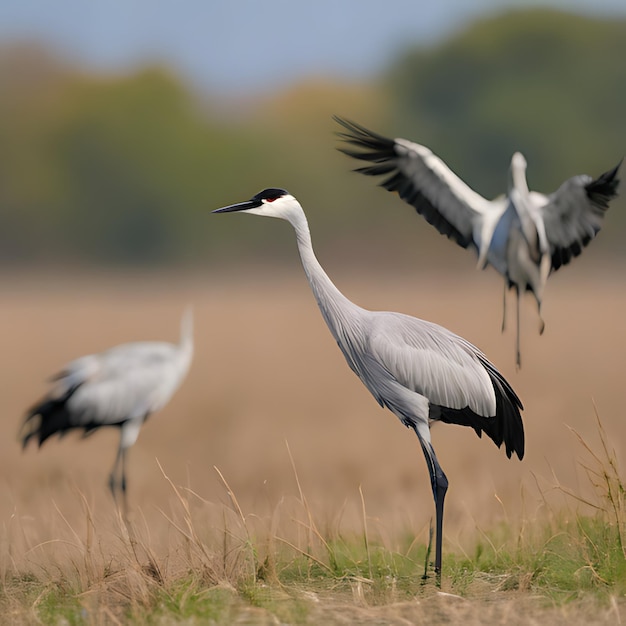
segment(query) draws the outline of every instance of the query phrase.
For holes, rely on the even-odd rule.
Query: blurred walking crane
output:
[[[555,193],[546,195],[529,190],[526,179],[526,159],[517,151],[511,159],[508,194],[490,201],[475,192],[459,178],[428,148],[401,138],[389,139],[352,122],[336,117],[336,121],[348,131],[338,134],[347,143],[358,148],[342,147],[338,149],[351,157],[373,163],[355,170],[368,175],[389,175],[380,185],[390,191],[395,191],[441,233],[465,248],[473,246],[478,254],[478,268],[483,269],[489,263],[504,277],[504,304],[507,288],[515,288],[517,299],[516,364],[521,367],[519,303],[520,292],[531,290],[536,300],[540,317],[540,334],[544,328],[541,309],[544,288],[549,274],[579,255],[600,229],[609,201],[616,197],[618,184],[617,172],[620,164],[595,179],[585,175],[575,176],[564,182]],[[504,305],[502,327],[504,331],[505,309]]]
[[[299,202],[285,190],[272,188],[261,192],[248,201],[222,208],[214,212],[230,212],[239,211],[288,220],[294,228],[303,267],[322,314],[349,365],[380,404],[394,413],[402,423],[416,432],[427,462],[436,508],[436,538],[435,571],[440,582],[443,511],[448,482],[439,464],[431,443],[429,427],[432,420],[472,427],[480,437],[484,431],[499,447],[504,443],[508,458],[515,452],[521,460],[524,453],[524,433],[520,412],[522,404],[510,385],[480,351],[465,340],[440,326],[399,313],[366,310],[352,303],[336,288],[319,263],[314,253],[306,217]]]
[[[36,437],[40,446],[53,434],[62,436],[72,429],[82,429],[85,437],[105,425],[120,428],[120,441],[116,458],[109,480],[109,485],[116,503],[118,492],[122,492],[124,508],[127,512],[126,491],[126,451],[136,442],[141,426],[150,414],[163,408],[181,384],[188,371],[193,353],[193,315],[190,307],[182,316],[180,340],[178,344],[163,342],[138,342],[122,344],[99,354],[88,355],[73,361],[54,377],[55,387],[45,398],[28,412],[21,433],[24,448],[32,437]]]

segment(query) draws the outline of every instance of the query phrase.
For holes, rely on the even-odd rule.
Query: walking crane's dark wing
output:
[[[475,192],[450,170],[441,159],[424,146],[401,139],[390,139],[369,130],[360,125],[335,116],[335,120],[348,131],[337,133],[340,138],[352,147],[339,147],[340,151],[351,157],[372,163],[354,170],[365,174],[374,176],[388,175],[380,185],[390,191],[397,191],[402,199],[409,204],[442,234],[453,240],[465,249],[472,244],[479,247],[473,238],[475,225],[482,226],[482,216],[495,208],[492,203]]]
[[[548,201],[541,209],[552,260],[552,269],[556,270],[563,265],[569,263],[572,258],[579,255],[584,247],[593,239],[602,226],[603,218],[611,200],[617,196],[618,179],[617,174],[621,161],[618,165],[595,179],[585,175],[576,176],[564,182],[559,189],[548,197]]]
[[[36,438],[40,447],[50,436],[57,434],[62,435],[76,427],[71,414],[67,406],[68,401],[79,387],[78,386],[68,388],[60,397],[48,396],[29,409],[25,417],[19,436],[22,440],[22,445],[24,449],[32,438]],[[83,426],[87,430],[89,425]]]

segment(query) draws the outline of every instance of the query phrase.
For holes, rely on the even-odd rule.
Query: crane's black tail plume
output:
[[[74,387],[58,398],[47,397],[28,411],[19,435],[22,440],[22,445],[24,449],[32,438],[36,437],[40,446],[51,436],[55,434],[63,435],[69,430],[76,427],[72,422],[71,415],[67,408],[67,402],[78,387]]]
[[[484,417],[478,415],[468,408],[457,410],[439,406],[440,415],[435,418],[447,423],[452,423],[472,427],[479,436],[484,432],[499,448],[504,443],[507,456],[509,459],[514,452],[520,460],[524,457],[525,439],[523,424],[520,411],[524,408],[521,401],[507,381],[486,358],[482,358],[481,362],[489,374],[496,394],[496,415],[491,417]]]

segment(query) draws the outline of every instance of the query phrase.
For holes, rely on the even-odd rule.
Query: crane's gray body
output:
[[[381,185],[391,191],[395,191],[440,232],[464,248],[473,247],[477,252],[479,269],[491,264],[505,279],[505,289],[514,287],[517,297],[517,365],[521,364],[519,341],[519,292],[531,291],[535,297],[540,314],[544,290],[549,274],[579,255],[600,229],[610,200],[617,195],[619,165],[595,179],[585,175],[575,176],[564,182],[555,193],[546,195],[529,190],[526,179],[526,159],[517,151],[511,159],[508,193],[493,200],[488,200],[474,191],[457,176],[427,147],[401,138],[389,139],[352,122],[335,118],[348,132],[340,133],[340,137],[353,148],[339,148],[344,154],[373,164],[355,170],[365,174],[387,176]]]

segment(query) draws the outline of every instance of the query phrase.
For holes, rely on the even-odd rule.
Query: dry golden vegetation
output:
[[[510,460],[487,439],[479,440],[471,430],[442,424],[433,427],[433,442],[450,481],[444,534],[443,596],[430,584],[418,585],[433,507],[426,467],[416,439],[391,413],[381,410],[349,369],[327,331],[301,272],[259,268],[179,275],[5,275],[0,278],[1,420],[0,576],[4,619],[9,623],[122,623],[131,618],[138,622],[343,623],[615,623],[626,618],[626,602],[616,594],[602,600],[574,593],[575,603],[563,603],[564,597],[536,590],[532,580],[485,573],[464,579],[464,564],[486,549],[498,556],[499,542],[522,543],[546,529],[595,512],[598,495],[585,468],[598,468],[578,436],[594,451],[601,450],[594,403],[618,465],[623,460],[626,353],[626,276],[581,263],[552,277],[545,300],[546,332],[540,338],[532,299],[523,302],[522,371],[514,368],[513,306],[509,310],[509,330],[500,335],[501,280],[494,273],[456,267],[451,273],[330,271],[332,278],[347,295],[363,306],[403,311],[443,324],[481,347],[506,375],[524,402],[527,451],[523,462]],[[190,375],[170,404],[147,422],[129,458],[130,525],[118,518],[105,482],[115,457],[117,431],[102,431],[82,441],[75,434],[21,451],[17,436],[23,413],[46,390],[45,380],[70,359],[129,340],[177,338],[179,317],[188,301],[195,305],[196,352]]]

